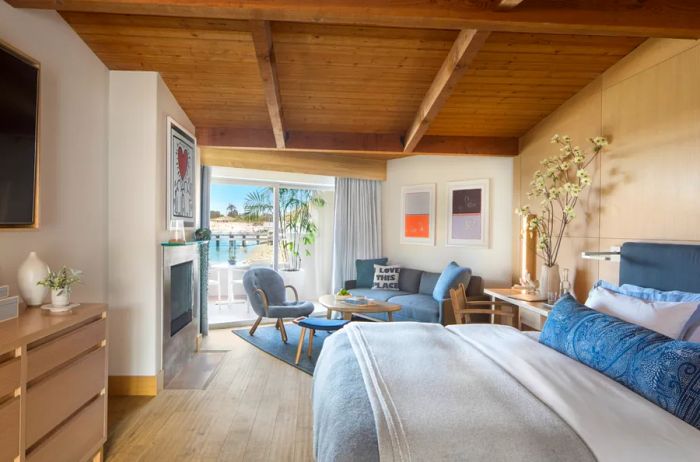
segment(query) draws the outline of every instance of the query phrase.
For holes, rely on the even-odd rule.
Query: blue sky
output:
[[[244,204],[246,195],[251,192],[261,188],[258,186],[248,186],[214,183],[211,186],[210,210],[216,210],[225,215],[227,206],[231,203],[235,205],[241,214],[244,210]]]

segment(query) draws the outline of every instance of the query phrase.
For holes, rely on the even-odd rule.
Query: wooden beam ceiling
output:
[[[469,64],[474,60],[477,54],[488,38],[491,33],[473,30],[462,30],[459,34],[432,83],[419,107],[413,122],[406,134],[404,144],[404,152],[412,152],[428,129],[430,124],[438,114],[456,86],[468,69]]]
[[[492,32],[483,43],[486,33],[446,30],[394,28],[194,18],[62,12],[63,17],[110,69],[158,71],[197,129],[200,145],[243,147],[307,149],[328,154],[352,151],[359,156],[386,159],[418,154],[517,155],[517,138],[642,42],[641,38]],[[404,152],[403,138],[410,147]],[[263,83],[261,75],[270,76]]]
[[[700,2],[685,0],[647,0],[643,1],[613,0],[580,1],[568,0],[529,0],[505,12],[486,8],[477,1],[431,0],[389,0],[378,2],[374,0],[239,0],[234,2],[225,0],[6,0],[12,6],[70,11],[210,18],[287,21],[318,23],[444,29],[473,29],[495,31],[605,35],[683,38],[700,38]]]
[[[283,113],[279,81],[277,75],[277,69],[271,27],[269,21],[263,21],[253,20],[251,23],[251,31],[261,78],[263,83],[268,111],[277,148],[285,148],[285,133],[283,119]]]
[[[404,153],[400,134],[341,133],[289,131],[286,143],[288,149],[304,149],[321,153],[337,153],[361,157],[391,159],[405,157],[412,154],[421,155],[491,155],[514,156],[518,154],[518,139],[514,137],[429,136],[424,136],[412,153]],[[205,146],[248,148],[275,148],[275,140],[269,130],[259,130],[228,128],[197,127],[198,144]]]

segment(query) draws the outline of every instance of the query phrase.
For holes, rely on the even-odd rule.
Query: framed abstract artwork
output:
[[[435,200],[436,188],[435,184],[423,184],[425,185],[406,186],[402,188],[401,205],[401,237],[400,242],[403,244],[435,245]]]
[[[489,246],[489,179],[447,183],[448,204],[447,213],[447,246]]]
[[[196,138],[174,120],[168,116],[167,121],[167,199],[168,203],[167,210],[167,218],[168,228],[171,229],[176,220],[181,220],[186,228],[191,228],[195,226],[196,218],[196,197],[195,180],[196,158]]]

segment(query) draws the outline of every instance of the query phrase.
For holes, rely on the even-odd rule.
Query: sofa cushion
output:
[[[376,259],[356,260],[356,271],[357,275],[356,280],[356,286],[359,288],[371,288],[373,283],[374,275],[374,265],[386,265],[388,261],[388,258],[380,258]]]
[[[421,322],[439,322],[440,312],[440,305],[431,295],[419,294],[411,294],[392,297],[388,301],[402,306],[401,313],[402,317]]]
[[[364,296],[368,298],[380,301],[386,301],[395,296],[400,295],[406,295],[410,293],[401,291],[394,290],[374,289],[362,288],[348,290],[354,296]]]
[[[421,276],[420,284],[418,293],[426,295],[432,295],[436,284],[440,276],[440,273],[423,272]]]
[[[399,290],[411,293],[418,293],[420,285],[421,277],[423,271],[415,269],[405,268],[401,268],[400,272],[399,283]]]
[[[449,290],[458,286],[459,283],[463,283],[466,287],[469,282],[469,278],[471,274],[471,270],[460,266],[455,262],[453,260],[442,272],[436,284],[432,295],[437,300],[443,300],[449,298]]]

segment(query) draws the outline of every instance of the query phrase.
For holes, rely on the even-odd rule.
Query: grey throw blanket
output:
[[[403,397],[402,402],[389,403],[390,412],[372,412],[373,407],[380,405],[369,396],[357,356],[357,349],[348,338],[352,331],[340,331],[327,339],[315,371],[313,395],[314,417],[314,443],[318,461],[428,460],[437,461],[478,460],[501,461],[590,461],[595,459],[586,445],[564,421],[504,370],[479,351],[438,325],[426,328],[425,324],[398,323],[375,325],[381,335],[379,349],[372,338],[376,352],[365,352],[375,364],[392,363],[392,381],[379,386],[389,388],[388,394]],[[396,417],[388,425],[403,435],[397,438],[385,432],[387,415]]]

